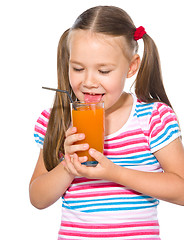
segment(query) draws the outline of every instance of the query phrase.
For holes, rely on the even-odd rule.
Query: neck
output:
[[[132,109],[133,101],[132,97],[131,95],[124,92],[123,92],[117,103],[113,106],[113,111],[112,108],[105,111],[105,135],[108,135],[113,133],[120,129],[127,121],[130,115]]]

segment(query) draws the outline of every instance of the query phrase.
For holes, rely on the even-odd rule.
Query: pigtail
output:
[[[53,107],[50,114],[47,130],[44,141],[43,152],[44,162],[47,170],[50,171],[59,164],[59,156],[64,153],[64,148],[65,132],[68,128],[70,124],[71,120],[70,113],[70,104],[66,94],[56,93],[54,102]],[[61,89],[69,91],[74,100],[75,97],[71,88],[69,84],[68,67],[69,57],[67,42],[69,32],[68,28],[63,34],[60,39],[58,46],[57,57],[57,67],[58,85],[58,89]]]
[[[163,83],[159,56],[157,48],[154,42],[150,36],[146,34],[145,33],[143,37],[144,45],[144,51],[142,60],[140,68],[138,72],[137,77],[135,83],[135,92],[138,98],[143,101],[145,102],[149,102],[160,101],[165,103],[169,106],[171,107],[171,104],[167,96]]]

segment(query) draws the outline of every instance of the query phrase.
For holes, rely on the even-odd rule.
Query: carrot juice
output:
[[[71,103],[72,108],[71,110],[72,122],[73,126],[77,128],[77,132],[80,133],[84,133],[85,135],[85,139],[75,143],[77,144],[88,143],[90,148],[93,148],[101,152],[103,152],[104,140],[104,104],[103,102],[93,103],[86,103],[76,102],[72,104]],[[82,151],[76,152],[79,157],[82,156],[86,156],[88,157],[88,161],[84,164],[88,166],[93,166],[97,165],[97,161],[90,156],[87,149],[87,151]],[[75,103],[75,108],[74,106]]]

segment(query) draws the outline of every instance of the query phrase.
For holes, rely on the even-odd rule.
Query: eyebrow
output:
[[[98,67],[103,66],[101,67],[106,66],[115,66],[115,64],[108,62],[104,62],[106,63],[100,63],[96,64]],[[78,61],[72,60],[72,59],[68,62],[79,65],[83,65],[84,64]]]

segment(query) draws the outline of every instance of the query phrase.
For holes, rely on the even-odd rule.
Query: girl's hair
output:
[[[113,36],[122,36],[125,38],[129,53],[133,54],[137,53],[138,49],[137,41],[134,40],[134,33],[136,28],[130,16],[123,10],[117,7],[109,6],[98,6],[89,9],[82,13],[76,20],[72,28],[65,31],[62,35],[58,45],[57,62],[58,86],[59,89],[68,90],[75,101],[76,98],[69,83],[69,78],[68,74],[69,66],[69,53],[67,41],[70,31],[81,29],[84,30],[90,30],[93,32]],[[162,101],[171,107],[163,85],[159,57],[156,45],[148,34],[144,34],[143,38],[144,44],[144,50],[140,68],[139,69],[135,83],[135,92],[139,100],[146,102]],[[70,105],[66,94],[56,93],[53,107],[51,111],[43,148],[43,153],[45,165],[48,171],[54,168],[59,162],[59,157],[60,153],[64,154],[64,148],[65,132],[71,124],[70,109]]]

